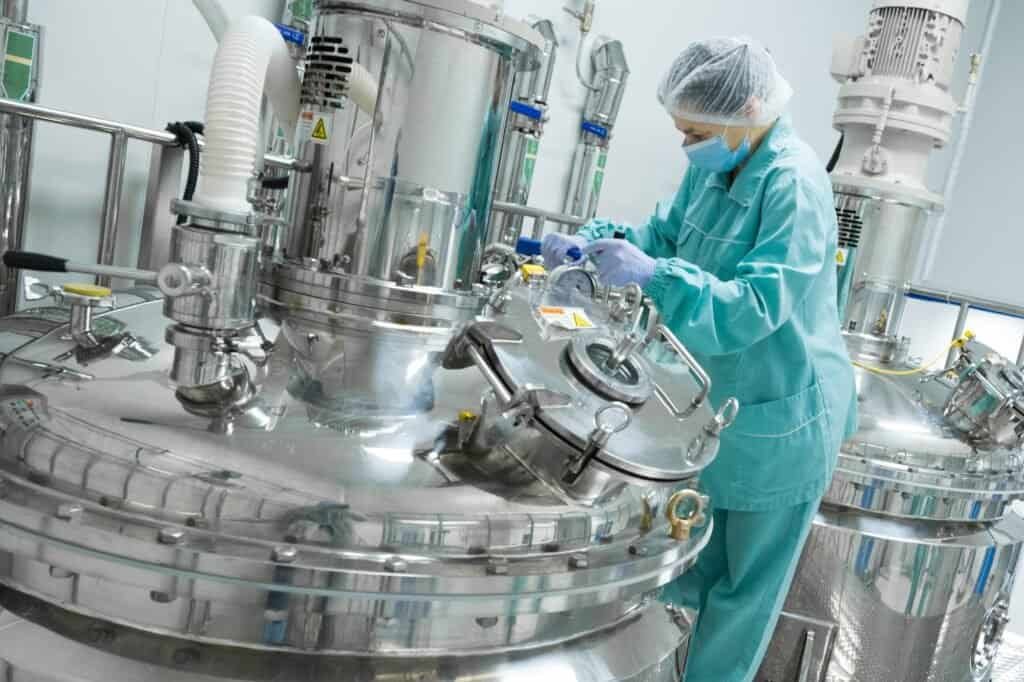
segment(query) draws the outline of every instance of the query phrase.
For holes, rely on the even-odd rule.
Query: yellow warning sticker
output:
[[[319,144],[328,144],[330,133],[326,117],[317,117],[310,134],[310,137],[313,142]]]
[[[846,265],[848,258],[848,253],[846,248],[838,248],[836,255],[836,263],[838,266],[842,266]]]

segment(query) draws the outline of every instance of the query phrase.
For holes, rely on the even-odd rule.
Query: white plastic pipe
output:
[[[206,22],[213,35],[215,40],[219,43],[228,26],[228,18],[227,14],[219,0],[193,0],[193,4],[200,13]]]
[[[252,176],[261,145],[259,136],[260,106],[264,90],[287,136],[292,136],[299,112],[300,83],[286,44],[275,26],[263,17],[249,16],[232,23],[222,37],[214,61],[209,84],[205,124],[205,149],[201,159],[200,183],[193,201],[213,209],[245,212],[250,208],[246,200],[248,183]]]

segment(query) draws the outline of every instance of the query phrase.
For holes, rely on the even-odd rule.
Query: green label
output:
[[[313,0],[290,0],[287,6],[287,11],[290,15],[289,22],[296,20],[308,22],[312,21],[313,7]]]
[[[539,142],[535,139],[529,139],[526,145],[526,152],[522,169],[521,184],[527,188],[531,186],[535,172],[537,157],[539,149]]]
[[[31,93],[36,36],[10,29],[6,33],[2,84],[5,97],[19,101],[27,99]]]
[[[607,165],[607,151],[602,150],[597,160],[593,183],[593,191],[595,195],[600,195],[603,185],[605,174],[605,169]]]

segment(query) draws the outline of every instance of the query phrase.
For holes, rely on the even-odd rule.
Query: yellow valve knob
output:
[[[688,540],[693,528],[704,524],[706,519],[704,514],[707,498],[696,491],[691,489],[684,489],[673,494],[668,501],[666,508],[666,516],[670,525],[669,535],[675,540],[680,541]],[[684,502],[691,502],[691,508],[685,517],[679,517],[677,507]]]
[[[97,298],[105,298],[111,296],[113,292],[109,288],[91,284],[83,283],[70,283],[63,285],[62,290],[64,293],[81,296]]]
[[[527,263],[527,264],[522,265],[520,269],[523,279],[528,281],[532,277],[544,276],[546,273],[545,267],[535,264],[531,264]]]

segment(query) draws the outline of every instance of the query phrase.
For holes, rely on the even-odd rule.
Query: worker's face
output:
[[[689,145],[705,141],[722,134],[730,150],[736,150],[745,138],[750,133],[750,129],[742,127],[729,127],[721,125],[694,122],[683,118],[674,117],[675,126],[684,136],[684,144]]]

